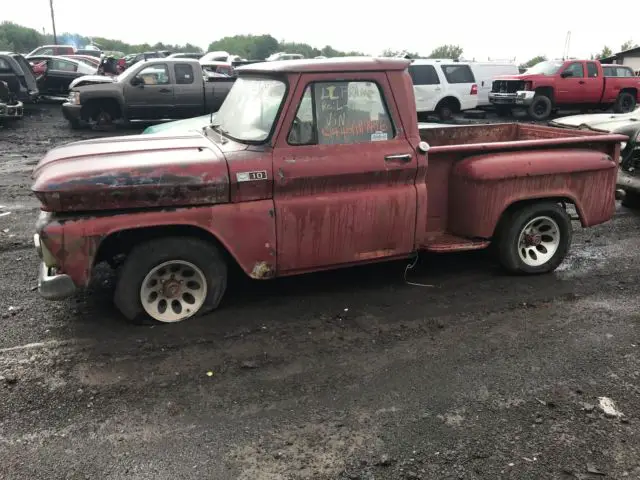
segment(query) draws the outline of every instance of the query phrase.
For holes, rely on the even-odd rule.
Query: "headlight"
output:
[[[69,93],[68,99],[68,103],[75,105],[80,105],[80,92],[75,92],[73,91]]]

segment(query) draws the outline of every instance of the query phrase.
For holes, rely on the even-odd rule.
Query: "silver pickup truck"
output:
[[[213,78],[205,78],[199,61],[185,58],[159,58],[138,62],[117,77],[99,76],[86,76],[76,79],[70,86],[69,96],[62,106],[63,114],[74,129],[89,124],[106,127],[111,126],[118,122],[126,123],[132,120],[168,120],[188,118],[218,111],[236,78],[220,76]]]

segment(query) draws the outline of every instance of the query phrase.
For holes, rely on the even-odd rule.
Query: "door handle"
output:
[[[165,88],[163,88],[158,91],[161,93],[170,93],[171,91],[172,90]]]
[[[406,163],[410,162],[412,158],[412,154],[395,154],[393,155],[389,155],[385,156],[385,161],[388,162],[393,161],[397,161]]]
[[[581,84],[585,84],[585,81],[582,81],[582,80],[577,83]]]

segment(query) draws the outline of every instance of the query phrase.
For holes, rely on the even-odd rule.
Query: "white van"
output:
[[[492,62],[470,62],[469,64],[474,74],[475,79],[478,86],[478,106],[487,106],[491,105],[488,96],[492,88],[492,82],[496,77],[504,75],[518,75],[519,71],[518,66],[514,63]]]
[[[468,63],[445,59],[415,59],[409,67],[409,72],[413,81],[416,101],[416,109],[418,113],[428,113],[433,112],[437,113],[441,120],[449,120],[453,114],[462,111],[476,108],[478,103],[478,89],[474,75]]]

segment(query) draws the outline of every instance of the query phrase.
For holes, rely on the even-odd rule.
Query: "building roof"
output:
[[[403,70],[410,65],[410,61],[405,59],[393,58],[353,57],[337,57],[339,58],[319,59],[311,59],[289,60],[263,62],[242,66],[237,68],[238,71],[244,73],[268,73],[283,72],[292,73],[307,72],[358,71]]]

